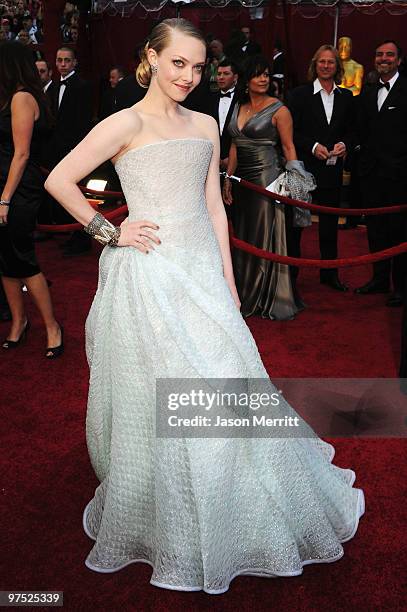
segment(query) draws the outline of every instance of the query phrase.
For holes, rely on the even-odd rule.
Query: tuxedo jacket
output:
[[[50,169],[55,165],[54,161],[53,144],[53,133],[55,122],[55,110],[54,108],[56,91],[57,87],[55,82],[51,81],[51,82],[45,93],[46,99],[47,97],[48,106],[53,118],[50,127],[49,137],[42,140],[41,147],[41,163],[45,168]]]
[[[75,147],[86,135],[90,130],[92,126],[92,94],[90,84],[74,73],[68,80],[61,104],[58,109],[58,105],[60,85],[57,81],[53,95],[53,108],[55,120],[55,125],[52,137],[52,153],[54,165],[57,163]]]
[[[57,84],[53,81],[51,81],[45,93],[47,97],[52,112],[54,115],[54,104],[57,86]]]
[[[228,131],[228,127],[237,99],[236,88],[233,94],[223,130],[222,135],[220,135],[220,159],[224,159],[228,157],[232,139]],[[205,112],[215,118],[220,130],[219,115],[219,110],[220,92],[211,94],[208,107]]]
[[[109,85],[103,92],[100,99],[100,104],[98,116],[99,121],[103,120],[115,112],[116,106],[116,88],[113,88]]]
[[[314,94],[312,82],[294,89],[287,95],[287,104],[292,114],[293,119],[294,141],[298,159],[303,161],[306,169],[314,175],[318,188],[340,188],[342,183],[343,159],[339,158],[334,166],[327,166],[325,161],[317,159],[312,152],[313,145],[317,142],[323,145],[330,151],[337,142],[344,142],[349,153],[354,145],[355,123],[353,96],[351,92],[345,89],[335,89],[333,110],[331,120],[328,125],[322,99],[320,93]]]
[[[117,85],[115,89],[115,93],[114,112],[116,112],[130,107],[143,99],[147,91],[147,89],[140,86],[135,77],[134,73],[123,78]]]
[[[250,40],[244,52],[244,55],[250,56],[254,55],[261,54],[261,46],[257,42],[253,41]]]
[[[374,87],[364,90],[360,96],[358,118],[358,137],[360,148],[359,175],[364,176],[380,177],[394,180],[407,179],[407,79],[399,76],[389,92],[379,112],[377,105],[378,88]]]
[[[199,83],[180,105],[190,110],[207,114],[207,109],[209,108],[211,99],[213,94],[210,91],[210,81],[204,73]]]

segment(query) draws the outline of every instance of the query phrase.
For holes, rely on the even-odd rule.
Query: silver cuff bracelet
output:
[[[96,213],[88,225],[84,227],[84,231],[93,237],[99,242],[104,245],[116,246],[120,237],[121,232],[121,228],[113,225],[100,213]]]

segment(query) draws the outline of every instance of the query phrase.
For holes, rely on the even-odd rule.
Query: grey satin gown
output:
[[[283,320],[292,319],[303,306],[300,302],[296,303],[293,293],[288,266],[262,259],[234,248],[232,256],[237,289],[242,303],[241,310],[243,316],[260,315],[264,318]],[[272,122],[272,117],[283,104],[278,101],[268,106],[251,117],[240,131],[237,121],[240,106],[236,105],[229,124],[229,130],[237,149],[238,165],[235,174],[240,177],[257,185],[268,186],[283,170],[278,131]],[[287,255],[285,219],[283,205],[277,205],[269,198],[239,185],[235,189],[231,215],[235,236],[257,247],[283,255]]]

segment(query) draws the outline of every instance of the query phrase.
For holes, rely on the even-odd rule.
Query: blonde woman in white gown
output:
[[[343,555],[342,543],[354,536],[364,508],[363,491],[353,487],[355,472],[333,466],[333,447],[316,437],[268,439],[159,439],[154,433],[156,378],[268,378],[253,339],[239,311],[239,303],[232,270],[227,224],[219,186],[219,145],[217,125],[211,117],[188,110],[179,105],[199,82],[204,68],[206,49],[202,35],[187,21],[173,19],[156,25],[144,50],[137,78],[149,89],[143,101],[104,120],[52,171],[45,188],[93,235],[106,245],[100,259],[99,285],[86,323],[86,349],[91,373],[87,418],[87,443],[92,464],[100,483],[84,512],[84,530],[95,542],[85,564],[96,572],[113,572],[140,560],[152,566],[151,584],[170,589],[224,593],[236,575],[297,576],[307,563],[335,561]],[[117,229],[97,215],[76,186],[79,181],[108,158],[115,164],[129,208],[129,218]]]

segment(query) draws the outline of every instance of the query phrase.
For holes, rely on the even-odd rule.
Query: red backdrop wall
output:
[[[349,12],[341,9],[338,25],[338,37],[345,36],[351,37],[353,42],[353,50],[352,57],[365,66],[365,71],[368,72],[373,69],[374,48],[384,39],[395,39],[407,51],[407,12],[400,15],[392,15],[383,9],[374,14],[369,14],[363,11],[353,10]],[[315,17],[321,9],[310,7],[306,12],[303,7],[300,12],[294,7],[289,7],[291,14],[289,19],[290,43],[295,74],[300,81],[305,80],[308,64],[315,50],[322,44],[332,44],[334,37],[334,11],[330,10],[322,12],[319,16]],[[282,19],[277,19],[276,30],[285,42],[283,23]]]

